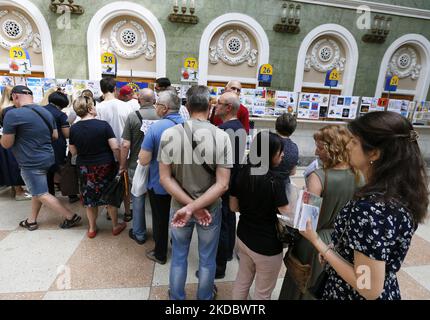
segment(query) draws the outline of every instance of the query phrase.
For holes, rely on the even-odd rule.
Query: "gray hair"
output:
[[[238,96],[235,93],[231,92],[227,92],[222,95],[223,97],[224,95],[225,101],[226,103],[232,105],[232,112],[236,114],[239,110],[240,106],[240,100]]]
[[[154,91],[148,88],[146,88],[139,91],[139,100],[146,104],[153,104],[155,100],[155,95]]]
[[[208,87],[200,85],[201,86],[194,86],[189,89],[186,94],[187,100],[188,108],[191,113],[198,112],[204,112],[208,110],[209,108],[210,96],[210,92],[208,88]]]
[[[165,104],[170,109],[168,110],[177,111],[179,110],[181,105],[181,101],[177,94],[169,90],[170,91],[163,91],[158,94],[159,98],[159,102],[160,101]]]

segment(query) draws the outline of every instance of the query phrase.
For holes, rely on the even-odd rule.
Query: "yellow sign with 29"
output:
[[[19,60],[27,60],[27,55],[25,51],[20,47],[12,47],[10,50],[10,59]]]

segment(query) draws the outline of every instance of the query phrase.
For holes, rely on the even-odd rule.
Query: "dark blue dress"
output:
[[[350,201],[338,215],[335,224],[335,230],[332,236],[333,244],[337,247],[336,252],[353,265],[354,259],[354,251],[360,252],[374,260],[385,261],[386,265],[386,274],[383,292],[378,299],[383,300],[400,300],[401,296],[396,274],[400,269],[409,249],[413,235],[416,230],[416,226],[408,209],[398,202],[393,201],[386,203],[377,200],[375,194],[355,201]],[[364,300],[364,298],[338,275],[333,268],[328,266],[329,279],[326,284],[323,299],[330,300]]]

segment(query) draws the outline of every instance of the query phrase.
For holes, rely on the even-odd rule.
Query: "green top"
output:
[[[324,169],[317,169],[315,173],[321,181],[323,202],[318,223],[317,231],[325,229],[333,229],[335,219],[340,210],[353,198],[353,196],[357,189],[357,184],[355,180],[356,178],[354,172],[350,169],[342,169],[338,170],[334,169],[329,169],[325,171]],[[328,177],[327,184],[325,184],[326,172]],[[364,185],[361,181],[358,184],[358,186]],[[327,190],[324,190],[326,186]]]
[[[339,170],[333,169],[328,169],[327,172],[328,179],[325,191],[325,182],[326,174],[324,169],[318,169],[314,171],[319,178],[323,188],[322,193],[323,201],[318,224],[317,231],[320,238],[328,245],[331,241],[331,235],[333,231],[335,218],[347,203],[353,198],[354,194],[359,187],[363,185],[364,181],[361,177],[358,184],[356,184],[354,172],[350,169],[343,169]],[[303,264],[309,264],[311,267],[311,275],[308,284],[308,288],[313,286],[323,269],[318,259],[318,253],[309,241],[302,237],[292,248],[292,254]],[[294,280],[287,270],[287,273],[283,283],[280,295],[280,299],[295,300],[311,300],[314,298],[307,292],[303,295],[299,290]]]

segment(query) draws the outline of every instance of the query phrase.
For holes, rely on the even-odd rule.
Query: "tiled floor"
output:
[[[86,218],[81,227],[70,230],[62,230],[57,227],[62,218],[44,209],[39,219],[40,229],[31,233],[17,227],[19,221],[27,217],[30,206],[29,202],[17,202],[10,198],[8,190],[0,190],[0,300],[7,299],[77,299],[81,300],[92,299],[162,300],[167,299],[169,264],[163,265],[156,264],[145,257],[145,251],[153,247],[153,241],[148,241],[141,247],[128,238],[128,229],[116,238],[111,233],[110,222],[106,220],[105,215],[100,216],[98,222],[100,231],[96,238],[91,240],[86,237]],[[403,299],[430,299],[430,223],[419,228],[402,270],[398,275]],[[194,235],[190,252],[186,290],[188,299],[195,299],[198,280],[194,275],[198,265],[197,242]],[[231,300],[231,292],[238,268],[238,263],[235,258],[228,266],[225,279],[217,280],[218,300]],[[69,205],[65,198],[60,198],[64,204],[85,218],[85,210],[78,204]],[[272,299],[278,298],[285,270],[283,266]],[[149,207],[147,211],[148,226],[152,225]],[[302,179],[298,178],[293,180],[299,185],[303,184]]]

